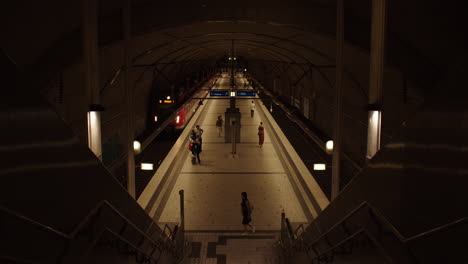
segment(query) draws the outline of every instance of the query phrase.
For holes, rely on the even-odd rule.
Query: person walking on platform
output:
[[[264,127],[262,122],[260,122],[260,124],[258,128],[259,144],[259,145],[261,148],[264,142]]]
[[[198,142],[198,138],[191,143],[192,160],[192,164],[196,164],[196,160],[198,160],[199,165],[201,163],[200,156],[201,148],[201,144],[199,140]]]
[[[218,136],[219,137],[223,136],[222,135],[222,130],[223,120],[221,115],[219,115],[217,121],[216,120],[216,125]]]
[[[253,207],[248,199],[247,194],[246,192],[242,192],[241,194],[242,200],[241,205],[241,209],[243,220],[242,218],[242,223],[244,227],[244,233],[241,235],[247,235],[247,229],[248,225],[251,229],[253,234],[254,232],[255,234],[255,228],[256,227],[251,224]]]
[[[255,105],[253,100],[252,99],[250,106],[251,114],[251,118],[253,118],[255,109]]]

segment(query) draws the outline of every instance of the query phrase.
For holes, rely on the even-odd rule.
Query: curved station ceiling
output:
[[[135,93],[136,134],[142,133],[148,126],[151,105],[157,96],[164,95],[173,87],[211,72],[230,55],[241,58],[249,73],[285,101],[307,98],[312,106],[307,116],[323,133],[331,137],[333,133],[332,117],[334,113],[336,1],[315,0],[301,1],[164,1],[132,0],[131,80]],[[388,1],[382,132],[384,141],[421,106],[428,91],[445,82],[449,73],[464,69],[466,54],[463,38],[452,25],[459,24],[461,9],[456,6],[443,6],[437,1],[398,1]],[[84,91],[81,30],[82,3],[78,0],[62,1],[57,0],[33,1],[3,2],[4,11],[2,27],[3,36],[2,49],[13,62],[35,80],[37,89],[52,103],[79,135],[85,135],[87,103]],[[370,24],[371,0],[345,1],[344,94],[344,151],[352,155],[359,164],[364,162],[367,125],[367,114],[364,110],[368,102]],[[100,0],[99,5],[99,26],[98,30],[100,53],[99,57],[101,96],[106,111],[103,117],[103,138],[121,137],[123,132],[124,92],[121,70],[124,64],[122,26],[122,1]],[[300,102],[298,108],[302,111]]]

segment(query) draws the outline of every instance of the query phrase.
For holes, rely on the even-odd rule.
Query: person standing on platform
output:
[[[200,145],[200,151],[201,153],[202,143],[202,135],[204,131],[205,130],[201,129],[199,125],[196,125],[195,133],[196,135],[196,139],[199,141]]]
[[[255,105],[253,100],[252,99],[250,106],[251,114],[251,118],[253,118],[255,109]]]
[[[264,142],[264,127],[262,122],[260,122],[260,124],[258,128],[259,144],[259,145],[261,148]]]
[[[241,195],[242,199],[241,206],[242,217],[243,215],[242,223],[244,227],[244,233],[241,235],[247,235],[247,228],[249,225],[253,233],[255,233],[255,228],[256,227],[251,224],[253,207],[248,199],[247,194],[246,192],[242,192]]]
[[[196,164],[196,160],[194,159],[197,159],[199,164],[201,163],[200,156],[201,148],[201,144],[199,140],[198,142],[198,138],[191,143],[191,150],[193,157],[192,163],[195,164]]]
[[[197,137],[195,129],[192,129],[190,132],[189,138],[190,136],[190,141],[194,141],[196,138]]]
[[[222,135],[222,130],[223,120],[221,115],[219,115],[217,120],[216,122],[216,126],[218,134],[218,137],[221,137]]]

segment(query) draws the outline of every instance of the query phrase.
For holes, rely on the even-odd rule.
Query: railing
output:
[[[410,237],[406,237],[400,233],[396,227],[377,209],[367,202],[363,202],[339,221],[325,232],[314,238],[308,237],[309,233],[303,229],[300,225],[293,233],[291,228],[286,226],[288,222],[286,217],[282,214],[280,245],[285,256],[293,256],[298,253],[306,253],[312,263],[316,263],[331,262],[335,256],[345,254],[351,254],[355,240],[363,236],[374,245],[383,253],[385,258],[391,261],[391,257],[385,251],[381,242],[386,230],[390,231],[390,234],[397,238],[404,255],[411,261],[406,263],[412,263],[416,258],[408,248],[407,244],[413,241],[421,239],[431,235],[468,222],[468,216]],[[373,230],[372,226],[367,222],[361,224],[359,228],[352,233],[347,224],[356,215],[364,211],[373,223],[376,230]],[[338,231],[339,228],[345,234],[345,238],[336,243],[330,241],[331,234]],[[283,227],[287,228],[288,234],[287,236],[283,235]],[[302,233],[298,234],[299,229],[302,229]],[[317,223],[313,222],[311,227]]]
[[[169,254],[176,260],[182,260],[188,253],[188,244],[185,240],[184,235],[183,221],[181,227],[175,226],[173,231],[167,224],[161,231],[152,218],[146,231],[143,231],[134,224],[107,201],[103,200],[97,204],[95,208],[84,218],[70,234],[67,234],[28,218],[0,205],[0,212],[20,221],[24,222],[36,229],[43,231],[54,236],[59,240],[63,240],[63,248],[58,257],[54,262],[57,263],[66,263],[68,254],[72,251],[71,242],[79,238],[87,237],[89,242],[87,247],[83,249],[80,255],[84,258],[98,245],[117,249],[119,253],[134,256],[136,262],[141,263],[157,263],[163,254]],[[115,220],[115,217],[123,221],[119,228],[111,228],[107,226],[108,222],[102,219],[106,217]],[[17,257],[9,256],[0,256],[0,259],[6,260],[13,263],[35,263],[34,261],[18,259]],[[130,232],[134,238],[139,237],[136,241],[131,241],[124,237]],[[103,215],[104,209],[109,209],[111,214]],[[151,233],[153,228],[160,232],[155,235]],[[181,211],[183,215],[183,207]]]

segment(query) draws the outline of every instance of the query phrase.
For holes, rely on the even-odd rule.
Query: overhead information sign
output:
[[[210,91],[210,96],[229,96],[229,91]]]
[[[255,96],[255,91],[237,91],[237,96]]]

